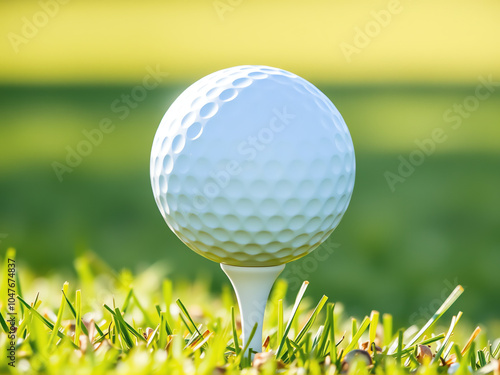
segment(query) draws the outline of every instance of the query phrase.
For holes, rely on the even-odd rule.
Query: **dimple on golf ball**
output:
[[[355,174],[355,161],[352,139],[343,118],[329,99],[312,84],[296,75],[280,69],[264,66],[237,66],[213,73],[192,84],[175,100],[162,119],[154,139],[151,156],[151,181],[156,202],[168,226],[188,247],[203,256],[214,261],[235,266],[273,266],[286,263],[306,255],[322,243],[338,225],[349,203],[353,190]]]

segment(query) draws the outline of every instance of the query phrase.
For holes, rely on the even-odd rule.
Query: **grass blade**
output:
[[[462,315],[462,312],[458,312],[457,316],[453,316],[452,319],[449,329],[440,347],[435,356],[432,360],[431,363],[435,362],[435,361],[440,359],[442,355],[455,328]]]
[[[280,299],[279,298],[277,307],[278,306],[277,311],[278,309],[278,326],[277,337],[279,338],[283,337],[284,331],[283,318],[284,320],[283,311],[283,299]]]
[[[122,314],[119,309],[120,308],[115,308],[115,313],[114,317],[115,317],[117,323],[118,323],[121,336],[124,340],[129,348],[131,348],[135,345],[130,335],[129,330],[127,326],[127,324],[124,320]],[[141,335],[136,333],[140,336],[143,336]],[[141,338],[145,340],[144,337]]]
[[[383,343],[384,347],[389,347],[390,344],[392,340],[393,332],[392,334],[393,328],[393,319],[391,314],[383,314]]]
[[[181,311],[191,324],[191,325],[198,334],[199,335],[201,336],[202,335],[198,329],[194,322],[183,303],[179,300],[181,299],[177,299],[176,302],[179,307]]]
[[[370,319],[367,317],[365,317],[362,322],[354,337],[353,337],[351,341],[345,349],[344,352],[347,353],[352,350],[358,345],[358,341],[362,335],[366,330],[368,327],[370,323]]]
[[[317,316],[329,298],[324,295],[323,296],[318,304],[312,313],[310,317],[303,327],[302,329],[297,336],[295,340],[296,343],[300,345],[304,336],[309,330],[312,326]]]
[[[331,363],[337,363],[338,358],[337,353],[335,337],[335,320],[334,309],[335,305],[333,304],[329,304],[327,308],[328,308],[328,316],[330,319],[330,329],[329,333],[330,345],[330,352],[329,350],[330,355]]]
[[[4,332],[8,334],[9,332],[9,328],[1,312],[0,313],[0,324]]]
[[[495,349],[491,352],[491,356],[496,359],[498,359],[498,356],[500,352],[500,341],[499,341]]]
[[[19,301],[25,306],[30,313],[42,321],[50,330],[54,330],[54,325],[40,314],[37,310],[33,308],[25,301],[19,296],[17,296]],[[73,343],[73,342],[70,338],[59,331],[57,331],[57,335],[62,339],[67,339],[73,345],[75,349],[78,349],[79,347]]]
[[[167,316],[166,312],[161,312],[160,319],[159,330],[158,347],[161,348],[165,348],[165,347],[167,343],[167,338],[168,334],[167,333],[167,329],[166,316]]]
[[[67,297],[67,292],[64,291],[64,288],[63,290],[63,294],[67,303],[74,318],[76,319],[77,314],[76,311],[75,307],[73,306]],[[81,324],[81,328],[84,333],[84,334],[88,336],[88,332],[86,326],[83,324]]]
[[[235,314],[235,310],[233,305],[231,308],[231,318],[232,330],[233,338],[235,353],[237,355],[239,355],[240,351],[238,336],[236,327]]]
[[[325,352],[328,341],[328,339],[330,335],[330,330],[331,322],[330,313],[331,305],[333,304],[327,304],[327,310],[325,324],[324,324],[321,336],[319,340],[317,351],[317,358],[323,358],[327,355],[326,354]]]
[[[462,286],[458,285],[450,295],[443,303],[436,312],[414,337],[410,341],[406,346],[406,348],[413,346],[424,333],[439,320],[449,308],[458,298],[462,294],[464,290]]]
[[[461,353],[463,357],[471,346],[472,346],[473,342],[477,336],[478,336],[481,331],[481,329],[480,327],[476,327],[476,328],[471,335],[461,352]]]
[[[51,333],[49,340],[48,346],[49,350],[51,349],[58,331],[61,324],[62,319],[64,310],[65,302],[65,300],[64,293],[67,292],[68,286],[68,282],[64,282],[62,290],[63,294],[61,296],[61,301],[57,316],[57,318]]]
[[[239,362],[240,363],[242,367],[246,367],[250,364],[245,362],[248,362],[243,360],[247,359],[249,358],[244,355],[248,351],[250,356],[251,355],[250,350],[248,350],[251,341],[253,338],[255,334],[257,329],[258,323],[255,323],[248,338],[247,342],[237,358],[237,362]]]
[[[309,283],[308,281],[304,281],[296,297],[296,298],[292,311],[291,316],[288,322],[280,342],[279,346],[277,350],[276,357],[279,359],[285,343],[285,341],[289,332],[294,319],[304,295]]]
[[[372,310],[370,317],[369,336],[369,350],[371,350],[371,344],[375,341],[376,335],[376,330],[378,325],[379,317],[379,312],[374,310],[373,312]]]
[[[132,298],[133,290],[133,288],[130,288],[129,292],[128,292],[121,309],[124,312],[122,313],[126,313],[127,310],[129,306],[130,302]]]
[[[82,325],[81,316],[82,316],[81,311],[81,290],[76,290],[75,305],[76,314],[75,321],[75,328],[74,341],[75,345],[80,346],[80,335],[82,331],[81,329]]]
[[[397,347],[396,360],[399,366],[400,365],[401,365],[402,356],[403,346],[403,330],[399,330],[398,335],[398,343]]]

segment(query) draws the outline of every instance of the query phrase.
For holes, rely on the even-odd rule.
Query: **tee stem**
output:
[[[283,271],[285,265],[266,267],[243,267],[221,264],[222,269],[231,281],[236,294],[240,310],[243,335],[243,349],[247,343],[247,341],[256,322],[258,324],[257,329],[248,347],[254,352],[262,352],[262,330],[264,314],[267,301],[270,291],[279,274]]]

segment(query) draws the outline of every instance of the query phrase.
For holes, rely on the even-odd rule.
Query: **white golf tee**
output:
[[[266,267],[240,267],[221,264],[221,268],[226,274],[230,280],[236,293],[241,315],[242,328],[243,334],[243,346],[244,348],[256,322],[258,324],[257,329],[249,345],[249,349],[255,352],[262,352],[262,331],[265,308],[270,291],[279,274],[283,271],[285,265]]]

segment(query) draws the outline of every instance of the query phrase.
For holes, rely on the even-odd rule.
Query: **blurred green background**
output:
[[[0,177],[0,248],[16,247],[21,261],[43,275],[52,272],[70,273],[75,254],[90,248],[115,267],[135,268],[163,260],[173,278],[205,277],[212,280],[215,291],[227,281],[217,265],[188,250],[168,229],[154,203],[149,180],[149,153],[156,128],[171,102],[192,82],[213,71],[239,64],[265,64],[289,70],[311,81],[329,96],[342,114],[351,131],[357,156],[357,178],[352,202],[340,226],[320,250],[288,266],[284,274],[295,290],[300,279],[311,280],[311,296],[329,295],[332,300],[345,302],[348,313],[365,315],[372,309],[394,313],[401,324],[420,323],[436,309],[457,282],[467,289],[457,306],[473,320],[498,321],[500,308],[500,49],[498,45],[500,5],[499,1],[319,1],[209,0],[185,1],[69,1],[44,0],[0,3]],[[111,120],[113,129],[59,180],[52,163],[65,163],[70,148],[76,151],[87,133],[97,128],[104,117]],[[153,70],[160,84],[152,90],[140,89],[143,80]],[[418,144],[427,144],[427,155],[420,151]],[[439,142],[429,140],[441,131]]]

